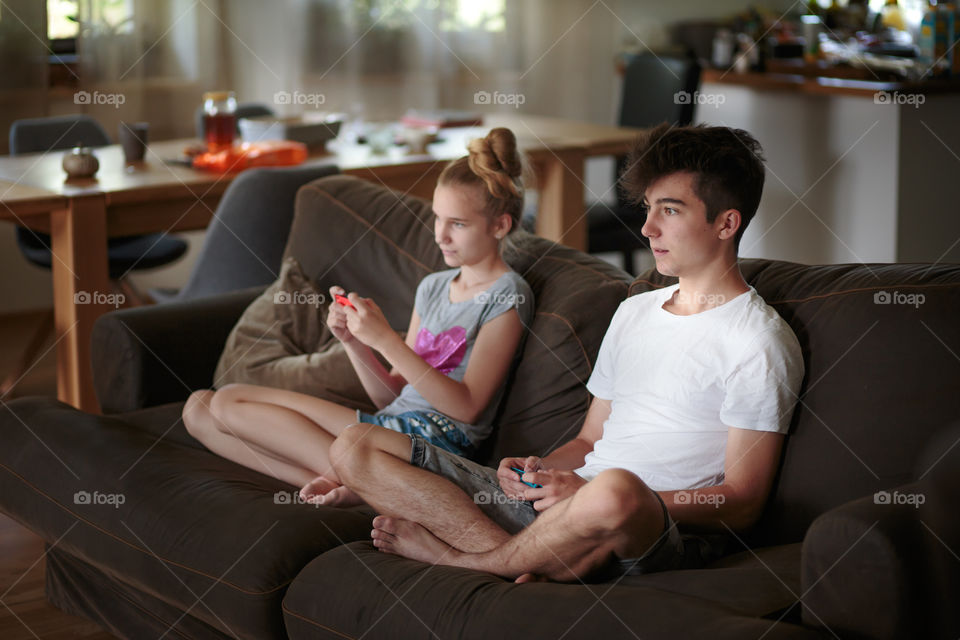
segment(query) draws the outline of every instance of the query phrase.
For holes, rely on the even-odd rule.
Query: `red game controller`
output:
[[[334,296],[337,303],[341,304],[339,305],[350,307],[356,311],[356,307],[352,304],[346,296],[339,294],[335,294]]]

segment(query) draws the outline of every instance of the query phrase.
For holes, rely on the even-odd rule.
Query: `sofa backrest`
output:
[[[960,415],[960,265],[882,264],[809,266],[777,261],[742,259],[740,268],[748,282],[791,325],[802,347],[806,373],[790,429],[777,482],[763,518],[748,537],[757,545],[798,541],[816,516],[844,502],[916,480],[928,470],[917,466],[925,441]],[[653,271],[640,275],[631,286],[630,295],[675,283]]]
[[[536,312],[501,407],[495,435],[481,452],[480,461],[494,462],[506,455],[544,454],[577,435],[590,400],[585,387],[610,318],[627,293],[630,275],[596,258],[524,232],[513,234],[513,246],[504,252],[508,264],[525,278],[534,292]],[[428,201],[389,190],[370,182],[343,175],[317,180],[301,188],[297,196],[296,213],[284,258],[293,257],[323,291],[335,283],[375,300],[395,330],[407,329],[417,284],[426,274],[447,268],[434,241],[432,210]]]

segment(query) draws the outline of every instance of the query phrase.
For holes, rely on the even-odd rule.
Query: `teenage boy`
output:
[[[789,327],[744,280],[737,265],[738,244],[759,203],[765,178],[759,143],[746,132],[719,126],[671,128],[664,124],[640,137],[622,180],[625,189],[648,213],[641,233],[648,238],[659,273],[678,277],[679,284],[627,298],[614,315],[587,386],[594,398],[578,436],[543,458],[505,458],[495,471],[448,453],[417,438],[359,425],[346,429],[331,448],[331,460],[345,487],[328,492],[308,485],[304,493],[328,504],[343,500],[350,490],[379,511],[371,536],[381,550],[428,562],[479,569],[524,582],[535,577],[565,581],[591,576],[696,567],[721,555],[728,533],[750,527],[759,517],[769,494],[803,374],[800,346]]]

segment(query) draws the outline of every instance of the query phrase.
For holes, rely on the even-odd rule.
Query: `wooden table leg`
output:
[[[100,315],[113,308],[107,266],[106,206],[103,196],[71,198],[70,208],[51,212],[50,217],[53,257],[52,261],[54,305],[57,345],[57,371],[58,399],[87,412],[99,413],[100,409],[94,392],[91,364],[91,337],[93,324]]]
[[[569,149],[546,154],[536,162],[538,178],[539,200],[536,230],[538,235],[558,242],[582,251],[587,250],[587,225],[585,217],[585,204],[584,165],[586,157],[584,151],[577,149]]]

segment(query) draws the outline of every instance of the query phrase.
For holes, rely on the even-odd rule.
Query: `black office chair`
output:
[[[11,155],[68,149],[78,145],[94,147],[109,145],[110,141],[102,126],[88,115],[69,115],[63,116],[16,120],[9,130],[9,146]],[[123,278],[129,271],[160,267],[178,259],[187,251],[187,242],[161,233],[109,238],[107,251],[109,276],[117,289],[124,291],[133,302],[140,302],[141,296]],[[16,238],[19,249],[29,262],[50,270],[52,263],[50,235],[17,226]],[[22,356],[20,366],[0,384],[0,396],[8,393],[36,355],[53,329],[52,313],[41,325]]]
[[[645,53],[633,56],[628,62],[624,74],[619,126],[647,128],[666,122],[680,127],[692,123],[694,108],[694,97],[699,88],[701,68],[695,59]],[[649,248],[649,244],[640,231],[645,221],[645,215],[640,208],[630,203],[618,188],[616,203],[612,205],[601,202],[588,203],[587,213],[588,229],[588,253],[619,252],[623,255],[624,271],[634,274],[633,251]],[[626,167],[626,157],[617,158],[616,179]]]
[[[238,136],[240,135],[239,122],[241,118],[249,118],[261,116],[276,116],[275,112],[269,107],[261,103],[241,103],[237,105],[236,116],[236,132]],[[195,129],[196,135],[199,139],[203,140],[205,136],[204,115],[204,111],[201,105],[195,112]]]

